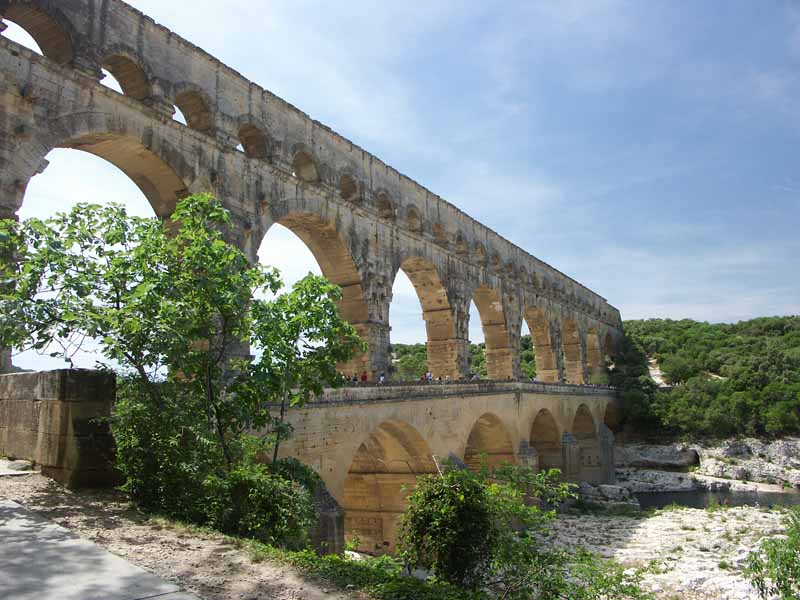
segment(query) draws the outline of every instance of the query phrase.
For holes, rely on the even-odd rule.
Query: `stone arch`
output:
[[[484,462],[490,473],[503,463],[515,463],[515,458],[513,446],[509,432],[500,419],[492,413],[485,413],[475,422],[470,431],[464,453],[464,463],[471,469],[476,472],[480,471],[481,467]]]
[[[75,60],[75,52],[71,27],[63,16],[59,14],[57,10],[43,9],[35,3],[29,2],[0,2],[0,17],[14,22],[26,31],[36,42],[45,57],[63,65],[69,65]]]
[[[304,182],[311,183],[317,183],[320,179],[320,172],[312,153],[307,148],[300,148],[293,155],[292,163],[293,175]]]
[[[339,302],[339,310],[341,317],[353,326],[365,342],[369,342],[369,312],[358,267],[346,243],[341,237],[334,224],[325,221],[315,214],[303,212],[293,212],[276,219],[275,222],[287,228],[303,241],[315,258],[323,274],[327,279],[341,288],[342,298]],[[369,349],[345,363],[338,366],[341,371],[348,374],[367,372],[368,377],[372,378]]]
[[[580,481],[598,482],[602,480],[602,460],[599,440],[596,423],[587,404],[581,404],[578,408],[573,419],[572,428],[572,433],[577,444],[578,452],[578,462],[574,477]]]
[[[586,338],[587,367],[589,373],[590,383],[603,383],[601,380],[604,373],[603,356],[599,337],[595,328],[587,329]]]
[[[238,138],[247,157],[259,159],[268,160],[270,156],[270,145],[268,136],[262,128],[251,122],[246,122],[241,124],[238,130]]]
[[[556,354],[553,347],[549,319],[545,311],[537,307],[530,307],[524,311],[524,318],[531,334],[536,362],[536,379],[544,382],[558,382],[560,378]]]
[[[460,231],[456,233],[455,240],[455,249],[458,254],[463,255],[467,255],[469,248],[469,246],[465,239],[463,234]]]
[[[439,222],[435,222],[432,226],[432,230],[436,243],[442,246],[447,246],[449,242],[449,237],[447,231],[443,225]]]
[[[456,326],[454,312],[436,266],[426,259],[418,256],[412,256],[403,261],[400,268],[408,277],[414,288],[420,303],[427,334],[427,363],[429,371],[436,377],[457,379],[461,377],[459,369],[459,342],[456,338]]]
[[[112,51],[103,59],[102,67],[109,71],[119,84],[124,94],[136,100],[143,101],[151,97],[152,93],[152,88],[149,77],[139,62],[127,53],[119,51]]]
[[[183,114],[189,127],[203,133],[211,133],[214,128],[214,118],[211,108],[211,104],[202,91],[198,88],[190,84],[182,84],[176,87],[179,91],[175,94],[174,102]]]
[[[476,289],[473,295],[476,307],[480,316],[485,339],[487,374],[490,379],[505,379],[514,378],[516,369],[514,364],[515,352],[512,347],[505,313],[501,297],[499,292],[484,285]]]
[[[430,448],[418,431],[406,422],[388,419],[375,428],[359,446],[353,458],[345,480],[342,506],[345,512],[345,538],[352,541],[356,535],[359,541],[358,551],[374,554],[385,554],[395,552],[398,522],[406,506],[406,498],[416,485],[418,475],[437,472]]]
[[[603,423],[609,429],[613,432],[618,432],[620,425],[620,412],[616,402],[614,401],[609,401],[605,407]]]
[[[473,250],[477,263],[481,264],[485,262],[487,254],[486,247],[480,242],[476,242]]]
[[[409,205],[406,212],[406,225],[410,231],[416,232],[418,233],[422,231],[423,224],[422,217],[419,210],[413,205]]]
[[[585,383],[582,353],[582,347],[579,329],[576,321],[570,317],[565,317],[562,322],[562,342],[567,383],[580,384]]]
[[[349,173],[341,173],[339,181],[339,193],[342,200],[353,203],[360,203],[361,197],[359,183],[354,176]]]
[[[552,469],[556,468],[563,469],[563,461],[561,441],[561,434],[552,413],[546,409],[540,409],[533,421],[530,432],[529,444],[536,450],[539,470]]]
[[[396,215],[396,210],[395,205],[390,195],[386,191],[381,191],[376,196],[376,207],[380,217],[387,220],[394,220]]]

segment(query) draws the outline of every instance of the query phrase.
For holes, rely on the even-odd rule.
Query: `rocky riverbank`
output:
[[[759,598],[743,573],[747,557],[763,537],[782,534],[783,512],[754,507],[718,508],[711,510],[689,509],[664,510],[633,517],[598,515],[559,515],[556,527],[558,542],[569,547],[581,544],[607,558],[615,560],[627,567],[649,568],[643,579],[643,587],[654,593],[659,600],[749,600]]]

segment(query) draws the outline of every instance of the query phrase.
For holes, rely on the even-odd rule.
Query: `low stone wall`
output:
[[[113,442],[108,423],[101,419],[109,416],[115,395],[115,379],[113,375],[94,371],[65,369],[45,372],[29,372],[0,375],[0,454],[13,458],[31,460],[41,467],[42,473],[69,487],[103,487],[115,483],[113,465]]]

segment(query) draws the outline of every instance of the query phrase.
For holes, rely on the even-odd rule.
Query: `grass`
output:
[[[178,536],[191,535],[202,537],[212,536],[224,538],[230,544],[245,551],[253,562],[271,561],[290,566],[313,579],[321,580],[344,591],[358,590],[378,600],[478,600],[485,597],[441,582],[423,581],[405,574],[401,563],[392,557],[369,557],[356,561],[337,555],[320,556],[311,550],[291,551],[276,548],[255,540],[222,534],[213,529],[170,519],[162,516],[151,516],[149,522],[156,527],[173,530]]]

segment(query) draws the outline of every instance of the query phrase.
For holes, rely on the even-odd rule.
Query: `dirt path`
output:
[[[245,551],[230,544],[222,535],[191,532],[158,523],[131,507],[120,494],[109,492],[75,494],[38,474],[13,477],[0,477],[0,497],[13,500],[106,549],[155,574],[177,583],[206,600],[319,600],[324,599],[345,600],[365,597],[355,594],[345,594],[328,589],[325,585],[307,579],[297,572],[283,565],[267,562],[253,563]]]

